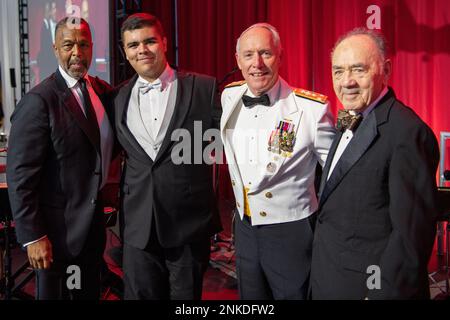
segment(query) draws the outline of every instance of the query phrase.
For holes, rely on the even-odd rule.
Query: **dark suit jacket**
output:
[[[336,166],[329,180],[325,181],[341,135],[337,134],[325,166],[321,185],[319,211],[313,248],[311,283],[313,299],[412,299],[429,297],[427,266],[435,237],[436,203],[436,184],[435,177],[439,156],[437,141],[432,131],[414,112],[395,98],[394,93],[391,89],[361,124]],[[374,271],[366,272],[370,265],[379,265],[381,273],[381,290],[369,290],[365,282]]]
[[[174,164],[171,159],[171,151],[179,142],[170,141],[173,130],[182,128],[188,130],[192,138],[190,143],[191,159],[194,160],[194,121],[201,121],[202,133],[211,128],[218,128],[221,114],[221,110],[217,102],[215,79],[197,74],[177,72],[178,84],[175,109],[162,145],[154,162],[146,153],[131,133],[126,123],[126,117],[131,91],[137,79],[137,75],[120,88],[114,101],[116,131],[119,142],[126,152],[126,160],[121,185],[121,213],[124,242],[137,248],[144,249],[148,243],[152,224],[157,232],[159,243],[166,248],[180,246],[207,237],[220,230],[220,221],[213,192],[212,167],[206,164]],[[208,143],[203,142],[202,151]]]
[[[7,163],[7,178],[9,195],[19,243],[23,244],[33,241],[47,234],[52,244],[54,257],[70,258],[75,256],[82,250],[94,214],[101,178],[100,145],[92,140],[92,135],[87,121],[71,91],[67,86],[59,71],[56,72],[28,92],[18,104],[11,118],[12,125],[10,135]],[[95,91],[106,107],[106,95],[110,88],[108,84],[97,78],[90,78]]]

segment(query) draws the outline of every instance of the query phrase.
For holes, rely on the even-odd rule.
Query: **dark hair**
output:
[[[160,34],[161,38],[164,38],[165,36],[164,30],[159,20],[154,16],[150,14],[146,13],[137,13],[128,17],[123,23],[121,29],[121,38],[123,43],[124,37],[124,32],[138,29],[142,29],[144,27],[155,27],[157,32]]]
[[[59,29],[63,28],[61,27],[74,28],[79,29],[83,23],[88,29],[90,34],[92,35],[91,32],[90,27],[87,21],[82,18],[72,17],[66,17],[62,19],[56,24],[55,31],[55,40]]]
[[[376,31],[360,27],[354,29],[340,37],[335,44],[331,52],[331,56],[333,56],[333,54],[337,46],[343,41],[353,36],[361,35],[365,35],[371,38],[374,42],[379,50],[382,58],[383,60],[387,58],[388,54],[388,50],[385,38],[384,37],[381,33]]]

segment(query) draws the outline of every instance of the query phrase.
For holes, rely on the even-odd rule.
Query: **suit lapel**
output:
[[[131,96],[132,90],[138,78],[137,74],[131,78],[129,82],[124,85],[120,90],[115,103],[115,108],[117,109],[116,116],[118,117],[117,126],[117,130],[122,132],[123,137],[127,140],[132,147],[137,151],[136,155],[144,162],[151,161],[149,162],[153,163],[153,161],[148,155],[133,135],[128,127],[127,122],[127,113]]]
[[[383,97],[379,103],[366,118],[361,124],[354,136],[337,163],[330,177],[330,179],[326,180],[326,176],[328,175],[330,165],[338,144],[340,136],[336,138],[336,144],[334,147],[333,154],[330,158],[327,169],[322,178],[321,188],[324,183],[324,187],[320,195],[320,206],[325,202],[328,197],[348,172],[367,150],[377,136],[378,134],[378,126],[386,122],[390,108],[395,100],[395,97],[391,88],[388,93]]]
[[[321,197],[321,195],[325,186],[329,172],[331,166],[332,160],[337,149],[337,147],[342,136],[342,132],[338,131],[335,136],[328,155],[326,161],[322,174],[319,192],[319,196]]]
[[[327,181],[321,195],[320,201],[321,203],[325,201],[329,195],[352,167],[360,158],[368,148],[377,135],[377,127],[375,113],[371,112],[365,120],[361,124],[361,126],[356,133],[338,161],[330,177]]]
[[[221,124],[221,131],[225,137],[225,130],[228,129],[235,129],[233,128],[228,128],[228,120],[229,122],[231,116],[235,110],[243,95],[246,91],[248,87],[247,84],[243,84],[234,95],[230,96],[228,96],[228,101],[223,102],[228,106],[224,106],[224,113],[222,117]]]
[[[96,150],[99,155],[101,154],[100,145],[99,139],[94,138],[99,136],[95,133],[95,129],[91,126],[86,117],[82,111],[81,108],[72,92],[68,87],[64,79],[58,69],[55,74],[56,83],[58,88],[61,92],[61,96],[63,100],[63,105],[69,112],[73,117],[78,125],[85,134]]]
[[[181,128],[190,109],[191,105],[193,85],[194,79],[193,75],[179,72],[177,74],[178,84],[177,89],[177,93],[174,111],[160,149],[155,159],[155,163],[159,161],[159,160],[165,153],[173,141],[171,141],[172,132],[177,129]]]
[[[280,117],[277,121],[288,119],[294,124],[297,131],[302,130],[299,126],[302,114],[301,107],[298,106],[293,94],[292,89],[281,77],[280,79],[281,83],[280,85],[279,100],[284,100],[288,101],[282,105],[279,112]],[[228,98],[229,100],[223,102],[227,105],[224,106],[225,112],[223,117],[223,121],[221,121],[221,135],[227,155],[232,155],[234,159],[228,159],[229,163],[234,164],[236,163],[233,150],[229,146],[231,142],[227,142],[227,138],[226,129],[236,129],[228,127],[228,123],[240,100],[248,88],[247,84],[243,84],[237,92]],[[249,192],[250,193],[257,191],[264,187],[265,182],[268,181],[275,176],[282,166],[286,159],[286,157],[278,156],[278,160],[274,161],[276,167],[275,171],[269,175],[261,174],[259,180],[255,181]],[[243,184],[239,169],[237,165],[232,165],[235,169],[235,178],[239,178],[242,184]],[[274,130],[278,122],[273,121],[273,127],[267,129]]]
[[[240,87],[236,93],[230,96],[226,96],[228,100],[223,102],[224,113],[220,124],[221,128],[221,135],[223,143],[226,152],[227,158],[228,168],[234,172],[233,177],[237,179],[242,186],[243,183],[239,168],[233,151],[230,147],[230,142],[227,141],[228,139],[226,131],[229,130],[233,130],[236,128],[230,128],[228,123],[231,117],[243,95],[247,89],[247,84],[245,84]]]

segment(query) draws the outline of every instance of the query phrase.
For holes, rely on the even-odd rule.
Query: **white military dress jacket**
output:
[[[246,139],[245,130],[251,130],[255,122],[249,121],[243,128],[242,123],[238,121],[239,113],[244,108],[241,97],[245,94],[251,94],[245,81],[235,82],[225,87],[221,97],[223,112],[221,120],[221,134],[238,212],[242,220],[244,213],[244,205],[248,205],[252,225],[274,224],[299,220],[307,217],[317,210],[318,204],[314,186],[316,163],[324,164],[335,133],[333,122],[326,96],[305,90],[292,88],[280,76],[279,80],[271,90],[271,103],[270,116],[257,125],[258,131],[257,137],[258,147],[252,150],[251,144],[256,140],[250,140],[248,149],[249,157],[258,160],[255,168],[252,172],[252,184],[248,184],[243,179],[249,166],[241,161],[236,161],[235,144],[241,144],[238,139]],[[247,191],[247,198],[245,194],[244,187]],[[261,131],[261,125],[266,128]]]

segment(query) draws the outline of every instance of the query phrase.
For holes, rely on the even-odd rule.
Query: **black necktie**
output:
[[[98,124],[96,114],[91,101],[88,90],[87,91],[86,82],[83,78],[79,80],[79,82],[80,86],[83,97],[83,106],[85,113],[85,115],[87,119],[94,139],[98,144],[99,146],[100,140],[100,136]]]
[[[254,106],[260,104],[258,105],[270,106],[270,100],[268,95],[266,94],[254,98],[246,95],[245,94],[242,98],[243,103],[245,107],[250,108]]]
[[[352,114],[347,110],[339,110],[338,112],[338,116],[337,120],[336,129],[342,132],[343,132],[347,129],[348,129],[354,132],[357,129],[363,118],[362,114],[360,113],[356,114]]]

